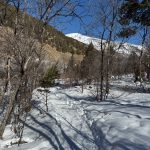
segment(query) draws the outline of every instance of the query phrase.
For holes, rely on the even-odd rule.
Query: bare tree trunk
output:
[[[6,126],[7,124],[7,122],[12,112],[13,108],[16,95],[17,92],[19,88],[19,84],[16,88],[17,89],[13,92],[12,93],[9,97],[9,103],[5,114],[3,120],[0,125],[0,138],[1,140]]]
[[[150,68],[147,68],[146,73],[147,73],[147,77],[146,77],[149,82],[150,80]]]
[[[8,92],[10,94],[11,83],[10,82],[10,64],[11,58],[9,57],[7,57],[6,70],[7,68],[6,73],[7,71],[7,77],[4,90],[4,93]]]
[[[104,81],[104,50],[102,50],[101,54],[102,52],[101,57],[101,74],[100,87],[100,98],[101,102],[103,99],[103,95]],[[98,98],[98,100],[99,100],[99,99]]]
[[[18,22],[19,18],[18,20],[19,14],[20,4],[20,0],[18,0],[16,6],[15,4],[16,12],[15,22],[14,35],[18,34],[17,33],[18,27]]]
[[[139,80],[142,85],[142,62],[143,50],[140,51],[139,64]]]
[[[11,80],[10,73],[11,69],[10,71],[11,66],[10,62],[11,60],[9,56],[8,61],[8,67],[7,65],[8,72],[7,70],[8,75],[7,73],[8,79],[8,85],[7,90],[9,96],[11,92],[11,83],[10,78]]]
[[[49,93],[48,89],[45,89],[45,100],[46,104],[45,102],[46,108],[46,112],[48,112],[48,91]]]
[[[84,88],[83,79],[82,81],[82,94],[84,90]]]
[[[144,47],[145,42],[147,34],[148,34],[148,27],[145,27],[143,32],[142,39],[142,50],[140,52],[139,63],[140,63],[139,67],[140,73],[140,78],[139,76],[140,79],[140,83],[142,87],[142,60]]]
[[[107,56],[107,60],[106,69],[106,86],[105,95],[105,99],[106,99],[109,93],[110,88],[109,85],[109,75],[110,77],[109,70],[110,69],[109,66],[110,68],[109,61],[110,63],[110,58],[111,57]],[[108,53],[107,55],[109,55]]]
[[[9,56],[7,59],[7,67],[6,65],[7,71],[7,78],[5,88],[4,94],[7,92],[7,94],[9,97],[9,102],[8,109],[5,114],[4,118],[0,126],[0,139],[2,139],[2,136],[4,132],[7,121],[11,113],[13,106],[13,101],[11,95],[11,84],[10,77],[11,79],[10,74],[10,62],[11,60]],[[3,103],[3,98],[4,96],[2,97],[2,101]]]

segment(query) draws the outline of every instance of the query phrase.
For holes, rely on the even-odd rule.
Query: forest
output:
[[[111,149],[118,150],[149,150],[150,146],[149,142],[150,138],[150,34],[150,4],[149,0],[96,0],[92,1],[88,0],[0,0],[0,149],[27,150],[94,150],[107,150]],[[56,51],[63,56],[66,61],[61,60],[61,57],[57,59],[51,59],[50,54],[56,55]],[[71,31],[76,31],[79,25],[80,30],[76,33],[71,33]],[[70,32],[68,35],[65,31]]]

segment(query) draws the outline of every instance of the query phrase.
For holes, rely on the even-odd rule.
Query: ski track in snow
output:
[[[150,148],[150,98],[149,94],[134,93],[130,93],[116,90],[111,90],[111,96],[116,97],[114,100],[110,96],[107,101],[101,102],[96,102],[92,99],[92,95],[87,85],[87,87],[82,94],[81,91],[81,87],[75,87],[67,89],[62,89],[59,87],[49,88],[50,92],[48,95],[48,107],[49,111],[47,113],[45,106],[45,96],[36,90],[33,92],[34,107],[28,115],[27,120],[25,124],[25,129],[23,135],[23,141],[27,142],[26,144],[22,144],[18,147],[17,145],[11,146],[11,144],[19,140],[11,130],[11,126],[9,124],[5,131],[3,140],[0,141],[0,149],[19,150],[78,150],[149,150]]]

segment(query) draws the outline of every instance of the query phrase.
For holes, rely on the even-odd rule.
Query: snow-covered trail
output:
[[[114,100],[110,99],[106,101],[99,104],[94,104],[94,103],[90,105],[85,103],[86,106],[84,110],[87,114],[87,119],[89,120],[93,120],[92,126],[91,126],[93,133],[93,134],[96,138],[95,140],[98,146],[101,150],[149,150],[150,148],[150,95],[148,94],[142,94],[136,93],[128,94],[130,93],[124,95],[119,98]],[[114,90],[114,94],[116,94]]]
[[[13,147],[9,144],[15,142],[18,140],[10,129],[10,126],[8,126],[5,132],[3,141],[0,141],[0,149],[1,149],[7,146],[8,147],[4,149],[15,150],[149,150],[150,148],[150,95],[148,94],[123,92],[116,90],[111,91],[111,96],[107,101],[101,102],[97,102],[92,100],[92,96],[91,89],[86,88],[82,94],[81,87],[75,87],[67,89],[62,89],[58,87],[53,87],[55,88],[50,88],[50,93],[48,93],[48,112],[46,112],[45,100],[45,96],[44,92],[39,92],[36,90],[34,91],[33,96],[34,107],[28,115],[23,136],[23,141],[28,143],[22,144],[18,147],[15,144]]]
[[[73,95],[70,95],[67,91],[69,90],[63,91],[56,88],[52,89],[51,87],[51,92],[48,96],[48,107],[49,111],[47,113],[45,110],[45,98],[44,94],[36,91],[36,93],[33,97],[33,99],[35,99],[34,105],[35,107],[28,116],[27,120],[25,124],[25,128],[24,133],[23,140],[28,142],[28,143],[18,146],[20,147],[14,146],[11,148],[6,148],[9,149],[16,149],[20,150],[24,149],[28,150],[32,149],[37,150],[49,150],[53,149],[64,150],[97,150],[98,148],[96,144],[92,135],[92,131],[88,125],[84,111],[81,105],[80,99],[85,98],[83,97],[75,97],[79,100],[74,100]],[[8,146],[10,141],[11,140],[6,140],[5,146],[8,141]],[[77,90],[72,93],[71,89],[71,94],[76,94]],[[8,134],[4,139],[4,140],[9,138]],[[13,137],[14,138],[13,142],[17,141],[18,140]]]

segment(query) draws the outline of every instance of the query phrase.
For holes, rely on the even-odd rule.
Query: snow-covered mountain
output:
[[[71,34],[66,34],[66,36],[74,39],[88,45],[92,42],[95,48],[95,49],[100,50],[101,44],[101,39],[100,39],[93,37],[86,36],[79,33],[69,33]],[[122,43],[116,42],[112,42],[111,44],[115,46],[115,50],[120,53],[123,53],[128,54],[132,52],[133,51],[137,52],[142,49],[142,46],[138,45],[137,45],[126,43],[120,44]],[[107,43],[106,40],[102,40],[102,43],[105,44]],[[120,46],[121,44],[121,48]]]

